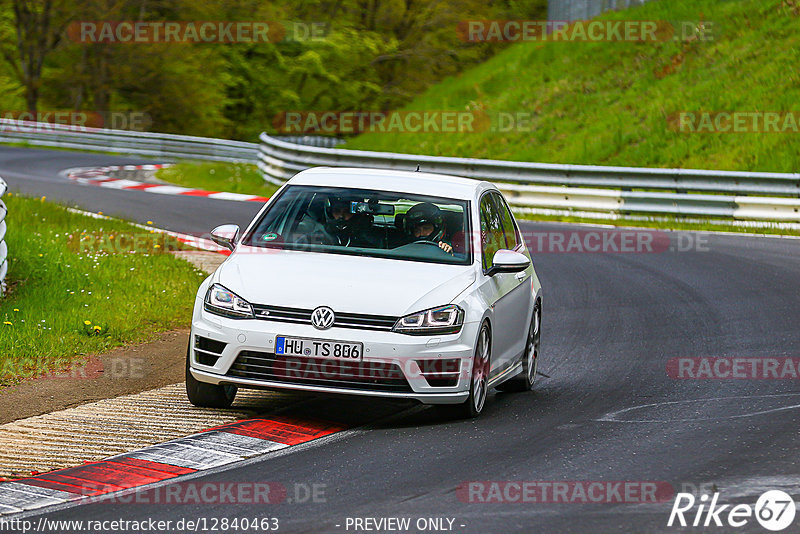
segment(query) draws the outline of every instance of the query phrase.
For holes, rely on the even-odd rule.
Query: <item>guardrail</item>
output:
[[[800,174],[699,170],[566,165],[389,153],[318,147],[291,143],[262,133],[258,164],[265,180],[277,184],[282,183],[298,172],[312,166],[365,167],[414,171],[418,166],[422,171],[454,175],[496,182],[513,206],[564,211],[579,211],[619,215],[640,214],[773,221],[800,221]]]
[[[649,0],[548,0],[548,20],[553,21],[566,21],[571,22],[577,20],[584,20],[592,18],[608,10],[620,10],[642,5]]]
[[[538,210],[555,210],[561,213],[587,212],[596,214],[692,216],[763,221],[800,221],[800,174],[570,165],[416,155],[339,149],[334,147],[342,142],[336,138],[316,136],[272,137],[262,133],[259,144],[211,138],[158,133],[91,128],[4,119],[0,119],[0,142],[23,142],[31,145],[174,158],[253,162],[258,164],[265,180],[279,185],[301,170],[315,166],[342,166],[413,170],[419,166],[422,171],[461,176],[495,182],[514,206]]]
[[[15,119],[0,119],[0,143],[26,143],[34,146],[55,147],[139,155],[223,161],[242,161],[255,163],[259,144],[220,139],[172,134],[93,128],[80,126],[13,120]]]
[[[5,194],[7,190],[7,183],[0,177],[0,296],[5,292],[6,286],[5,280],[8,269],[8,262],[7,258],[8,254],[8,250],[5,238],[7,230],[6,218],[7,212],[7,208],[1,199]]]

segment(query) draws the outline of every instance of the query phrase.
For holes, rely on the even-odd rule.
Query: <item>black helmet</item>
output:
[[[335,210],[344,210],[345,212],[349,212],[351,208],[351,203],[358,200],[355,198],[340,196],[329,196],[325,203],[325,214],[327,219],[330,220],[334,219],[333,212]]]
[[[439,208],[435,205],[431,203],[425,202],[416,205],[409,209],[405,216],[403,223],[405,232],[410,238],[418,240],[424,239],[437,242],[440,241],[444,232],[444,224],[443,217]],[[425,223],[433,225],[433,231],[427,236],[414,237],[414,229],[418,226]]]
[[[347,213],[352,213],[351,208],[352,203],[361,201],[358,197],[351,195],[344,195],[342,196],[330,196],[326,199],[325,210],[325,228],[329,233],[338,234],[345,234],[352,233],[363,221],[363,217],[356,214],[348,220],[343,217],[339,219],[334,218],[333,210],[341,210]]]

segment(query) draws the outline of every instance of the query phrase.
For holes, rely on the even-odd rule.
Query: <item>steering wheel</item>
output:
[[[453,254],[452,250],[448,251],[442,248],[437,241],[431,241],[427,239],[419,239],[408,244],[405,246],[413,246],[419,244],[423,244],[430,245],[436,248],[438,252],[444,255],[448,256],[452,256]]]
[[[429,239],[419,239],[415,241],[414,241],[408,244],[427,244],[432,245],[438,248],[440,248],[438,242],[427,240]]]

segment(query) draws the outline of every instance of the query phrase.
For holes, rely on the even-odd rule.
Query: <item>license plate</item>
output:
[[[276,339],[276,355],[293,356],[300,356],[313,358],[338,359],[352,361],[361,361],[363,354],[363,343],[358,343],[342,342],[303,338],[279,336]]]

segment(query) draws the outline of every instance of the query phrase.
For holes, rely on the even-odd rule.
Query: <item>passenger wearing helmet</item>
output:
[[[442,239],[445,231],[444,219],[439,208],[435,205],[427,202],[415,205],[407,212],[403,221],[404,229],[407,237],[410,243],[417,242],[429,242],[437,244],[444,251],[451,254],[453,253],[453,247]]]
[[[325,230],[333,239],[335,244],[343,246],[372,246],[367,237],[369,230],[372,226],[372,216],[366,213],[353,213],[351,206],[353,202],[358,202],[358,198],[340,197],[329,197],[326,204],[325,213],[326,217]]]

